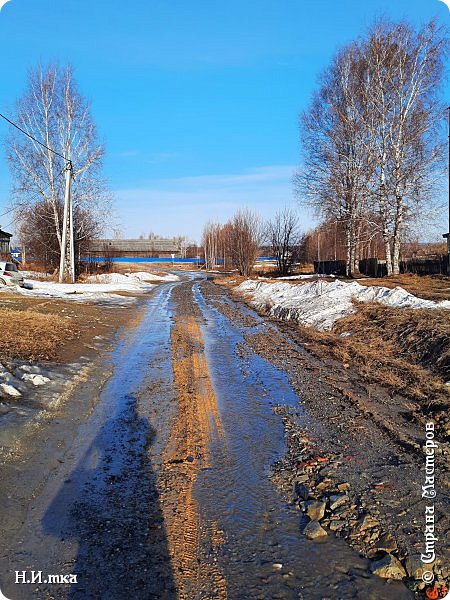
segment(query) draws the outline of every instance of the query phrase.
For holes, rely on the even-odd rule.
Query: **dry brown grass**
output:
[[[0,359],[5,360],[16,358],[20,358],[28,360],[52,360],[57,357],[59,349],[69,341],[77,337],[79,333],[78,327],[66,319],[53,314],[44,314],[31,310],[17,310],[1,308],[0,313]]]
[[[448,390],[444,383],[450,378],[450,321],[448,311],[413,310],[397,309],[383,306],[375,304],[358,304],[358,311],[338,321],[332,332],[319,332],[309,327],[299,326],[302,338],[307,340],[313,353],[321,357],[332,355],[346,366],[353,366],[368,382],[381,383],[416,400],[437,403],[448,402]],[[344,337],[340,334],[351,334]]]
[[[126,308],[97,306],[93,304],[52,299],[34,298],[13,293],[3,293],[0,298],[0,362],[6,362],[14,357],[26,360],[50,360],[58,362],[71,362],[78,359],[80,355],[91,352],[93,340],[98,336],[108,338],[116,331],[135,326],[142,316],[142,310],[137,306]]]
[[[392,288],[399,286],[411,293],[419,297],[429,300],[437,301],[446,300],[450,300],[450,278],[442,276],[422,276],[411,274],[403,274],[401,275],[375,279],[362,279],[358,281],[360,284],[369,286],[376,285]]]

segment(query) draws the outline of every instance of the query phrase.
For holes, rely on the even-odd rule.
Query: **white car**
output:
[[[23,288],[24,284],[24,279],[22,275],[18,270],[16,265],[12,262],[0,262],[0,285],[13,286],[18,285]]]

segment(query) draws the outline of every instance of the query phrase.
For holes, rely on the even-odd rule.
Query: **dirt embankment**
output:
[[[322,332],[300,325],[280,325],[293,334],[297,342],[307,347],[308,351],[320,359],[335,359],[341,367],[357,371],[358,379],[370,384],[379,384],[389,391],[393,401],[399,394],[410,400],[411,417],[421,423],[430,418],[435,421],[440,439],[450,442],[450,399],[448,382],[450,378],[450,323],[448,311],[394,309],[376,304],[359,304],[357,312],[338,321],[331,332]]]

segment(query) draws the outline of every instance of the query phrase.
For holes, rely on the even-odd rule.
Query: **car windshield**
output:
[[[6,263],[5,267],[5,271],[8,271],[17,272],[17,268],[15,264],[13,263]]]

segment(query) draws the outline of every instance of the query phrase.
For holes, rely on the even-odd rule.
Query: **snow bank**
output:
[[[87,278],[87,282],[108,283],[135,283],[161,281],[170,282],[175,281],[179,281],[180,278],[176,275],[172,274],[167,274],[163,276],[154,274],[154,273],[143,271],[126,274],[113,273],[109,274],[94,275]]]
[[[111,273],[107,274],[103,274],[90,276],[86,280],[91,284],[97,283],[106,284],[123,284],[127,285],[133,282],[127,275],[116,273]]]
[[[379,286],[363,286],[357,282],[348,283],[338,280],[332,282],[316,281],[299,285],[292,285],[288,283],[270,283],[251,280],[247,280],[240,284],[236,289],[251,296],[252,303],[256,308],[268,311],[270,315],[283,320],[293,320],[323,330],[331,329],[337,320],[356,311],[355,307],[352,302],[353,299],[364,302],[374,301],[379,303],[398,308],[407,308],[450,309],[450,301],[435,302],[418,298],[400,287],[392,289]]]
[[[25,282],[32,284],[23,288],[17,287],[17,292],[28,296],[58,298],[70,301],[75,301],[99,303],[117,304],[121,305],[133,302],[133,298],[128,298],[120,296],[120,292],[137,293],[141,293],[146,292],[152,289],[154,285],[142,281],[138,278],[116,273],[112,273],[89,277],[88,283],[63,284],[47,281],[40,281],[32,280]]]
[[[167,274],[163,276],[159,275],[149,272],[136,272],[129,275],[129,276],[137,279],[141,281],[160,281],[171,282],[180,280],[179,276],[172,274]]]
[[[38,272],[39,271],[24,270],[20,269],[20,273],[22,274],[24,278],[29,278],[27,279],[34,278],[50,279],[53,277],[50,273]]]

